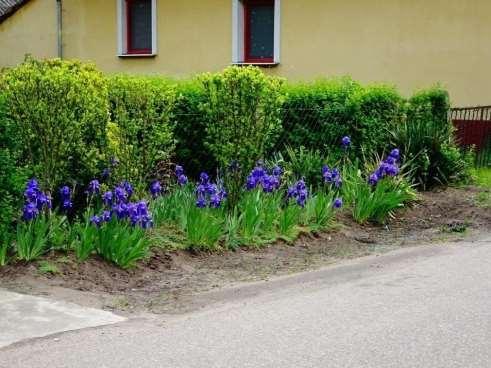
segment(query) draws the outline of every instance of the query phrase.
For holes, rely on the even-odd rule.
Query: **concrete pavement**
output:
[[[45,298],[29,296],[0,290],[0,348],[27,339],[38,337],[42,337],[62,332],[115,323],[124,321],[126,319],[107,312],[90,308],[84,308],[74,304],[51,300]]]
[[[139,367],[201,368],[214,367],[260,367],[301,368],[305,367],[444,368],[491,368],[491,236],[476,241],[400,250],[380,257],[371,257],[310,273],[218,292],[203,296],[204,300],[216,302],[200,311],[181,316],[146,317],[95,329],[86,329],[18,344],[0,350],[0,367],[10,368],[23,367],[49,368],[66,367]]]

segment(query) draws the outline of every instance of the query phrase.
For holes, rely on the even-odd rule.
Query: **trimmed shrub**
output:
[[[404,111],[404,100],[393,87],[383,85],[363,86],[347,77],[334,79],[322,80],[307,84],[297,84],[289,85],[285,90],[287,97],[284,107],[283,116],[283,133],[277,149],[282,151],[285,145],[296,147],[302,146],[308,149],[324,151],[340,156],[340,138],[344,136],[350,136],[354,143],[353,154],[363,152],[369,155],[380,153],[386,145],[390,134],[390,129],[400,121]]]
[[[206,116],[207,121],[205,145],[222,168],[228,167],[234,161],[238,163],[243,173],[249,172],[257,160],[262,159],[266,151],[273,146],[281,128],[280,116],[283,97],[281,92],[282,80],[277,78],[267,76],[256,67],[240,67],[234,66],[226,69],[221,73],[201,75],[200,80],[203,86],[204,96],[204,102],[201,106],[203,112]]]
[[[0,174],[0,248],[8,242],[9,236],[7,236],[13,229],[12,225],[21,202],[23,186],[28,177],[29,171],[20,160],[23,147],[20,132],[16,127],[11,120],[7,118],[5,107],[5,98],[0,91],[0,167],[2,168]],[[4,249],[6,253],[6,244]]]
[[[361,88],[356,90],[351,98],[351,104],[355,107],[354,124],[349,133],[353,141],[365,155],[381,154],[387,145],[387,143],[390,139],[391,131],[402,121],[405,111],[405,100],[402,98],[394,87],[383,85],[374,85]]]
[[[39,61],[29,58],[23,64],[8,70],[0,77],[0,84],[5,94],[8,116],[19,129],[25,161],[47,189],[53,191],[56,186],[64,182],[83,182],[100,172],[106,146],[106,126],[108,119],[107,88],[105,77],[91,64],[86,64],[76,61],[64,61],[57,59]]]
[[[176,90],[170,81],[160,78],[119,75],[109,78],[109,96],[111,119],[108,131],[110,152],[119,160],[119,164],[115,171],[117,180],[125,179],[134,183],[138,186],[146,185],[149,180],[162,177],[167,167],[175,146],[173,135],[173,113],[176,101]]]
[[[187,172],[191,177],[197,178],[202,171],[209,172],[214,172],[218,166],[216,160],[205,144],[205,140],[207,123],[199,107],[205,102],[205,97],[203,87],[197,80],[191,81],[183,81],[176,84],[178,95],[174,111],[176,147],[176,163],[185,164]]]
[[[338,145],[340,138],[351,133],[351,128],[354,124],[354,120],[357,109],[353,104],[352,97],[355,92],[362,88],[358,83],[349,78],[321,80],[312,83],[290,84],[285,87],[283,91],[287,96],[286,100],[283,106],[283,133],[281,139],[279,149],[284,145],[295,147],[303,146],[308,149],[319,150],[325,150]]]

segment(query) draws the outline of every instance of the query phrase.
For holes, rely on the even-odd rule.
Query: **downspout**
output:
[[[57,23],[57,54],[58,58],[62,59],[63,58],[62,27],[62,0],[56,0]]]

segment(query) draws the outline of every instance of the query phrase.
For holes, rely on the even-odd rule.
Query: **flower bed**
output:
[[[340,140],[346,154],[342,167],[331,167],[326,164],[319,168],[324,185],[314,190],[303,178],[295,178],[294,173],[286,171],[277,164],[258,163],[240,186],[236,204],[228,200],[228,189],[220,176],[214,181],[204,171],[196,183],[190,183],[182,166],[175,166],[174,179],[165,185],[158,181],[151,182],[147,193],[138,200],[132,185],[127,180],[110,188],[111,176],[107,172],[102,182],[97,179],[90,181],[85,190],[86,202],[83,208],[74,208],[72,197],[73,188],[63,185],[55,201],[59,207],[53,210],[53,200],[48,193],[43,192],[37,180],[30,179],[25,188],[22,220],[18,225],[10,257],[25,261],[33,261],[49,251],[73,252],[81,263],[95,254],[123,268],[129,268],[148,255],[151,247],[163,239],[181,239],[174,247],[185,249],[204,250],[234,249],[238,247],[257,247],[280,240],[292,242],[301,234],[328,230],[335,225],[335,213],[345,205],[352,213],[353,218],[360,223],[371,221],[385,222],[398,209],[415,199],[415,193],[400,171],[400,151],[394,148],[385,160],[379,163],[374,173],[363,173],[348,157],[351,141],[347,136]]]

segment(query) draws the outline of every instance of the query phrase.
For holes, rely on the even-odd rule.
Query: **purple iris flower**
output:
[[[205,197],[200,196],[200,197],[197,198],[196,205],[199,208],[205,208],[206,206],[206,201]]]
[[[368,181],[370,185],[374,186],[378,184],[379,179],[378,175],[375,173],[373,174],[369,177],[369,181]]]
[[[36,218],[39,213],[39,211],[35,203],[28,203],[24,206],[23,211],[23,219],[26,221],[30,221]]]
[[[349,148],[349,147],[351,144],[351,138],[348,136],[346,136],[342,138],[341,143],[343,148],[345,149]]]
[[[343,201],[342,198],[336,198],[333,203],[333,207],[336,209],[340,209],[343,205]]]
[[[392,150],[389,156],[395,159],[396,161],[399,160],[400,156],[400,150],[396,148]]]
[[[155,181],[151,184],[150,188],[150,192],[152,196],[154,199],[158,197],[158,196],[162,194],[162,187],[159,181]]]
[[[200,180],[201,184],[207,184],[209,181],[209,176],[206,172],[202,172],[200,175]]]
[[[188,179],[186,175],[183,174],[178,177],[178,183],[180,186],[184,186],[188,183]]]
[[[98,228],[101,226],[102,222],[102,218],[99,216],[95,215],[91,217],[90,220],[91,223]]]
[[[106,206],[111,206],[113,202],[113,198],[114,196],[112,191],[108,191],[104,193],[102,199],[103,197],[103,201]]]
[[[88,193],[93,195],[94,194],[98,194],[100,191],[100,185],[99,181],[94,179],[89,184],[88,190],[87,191]]]
[[[175,175],[178,177],[184,174],[184,170],[182,166],[178,165],[177,165],[175,169]]]

